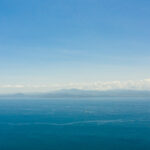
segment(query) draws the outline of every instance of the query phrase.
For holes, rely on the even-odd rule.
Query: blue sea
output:
[[[131,98],[127,97],[121,98],[108,98],[79,98],[45,99],[0,99],[0,150],[150,150],[150,98]]]

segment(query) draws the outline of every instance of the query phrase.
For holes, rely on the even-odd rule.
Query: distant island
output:
[[[69,98],[73,97],[73,98],[96,97],[150,97],[150,91],[134,90],[114,90],[104,91],[92,90],[88,90],[70,89],[63,89],[65,90],[60,90],[51,92],[39,93],[24,93],[6,94],[0,94],[0,98],[65,98],[69,97]]]

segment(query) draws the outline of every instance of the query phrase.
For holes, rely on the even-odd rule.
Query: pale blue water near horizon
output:
[[[150,150],[150,98],[128,98],[85,98],[79,99],[75,98],[59,99],[0,99],[0,150],[70,150],[143,150]]]

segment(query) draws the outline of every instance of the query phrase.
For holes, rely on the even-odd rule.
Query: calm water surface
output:
[[[97,98],[71,99],[35,99],[34,100],[26,99],[22,100],[18,99],[0,99],[0,150],[150,150],[150,98]]]

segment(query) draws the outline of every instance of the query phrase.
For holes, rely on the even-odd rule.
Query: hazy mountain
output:
[[[86,90],[70,89],[69,90],[63,89],[65,90],[53,91],[55,92],[39,93],[24,93],[8,94],[2,94],[1,93],[0,98],[57,98],[74,97],[150,97],[150,91],[145,91],[129,90],[118,90],[102,91]]]

